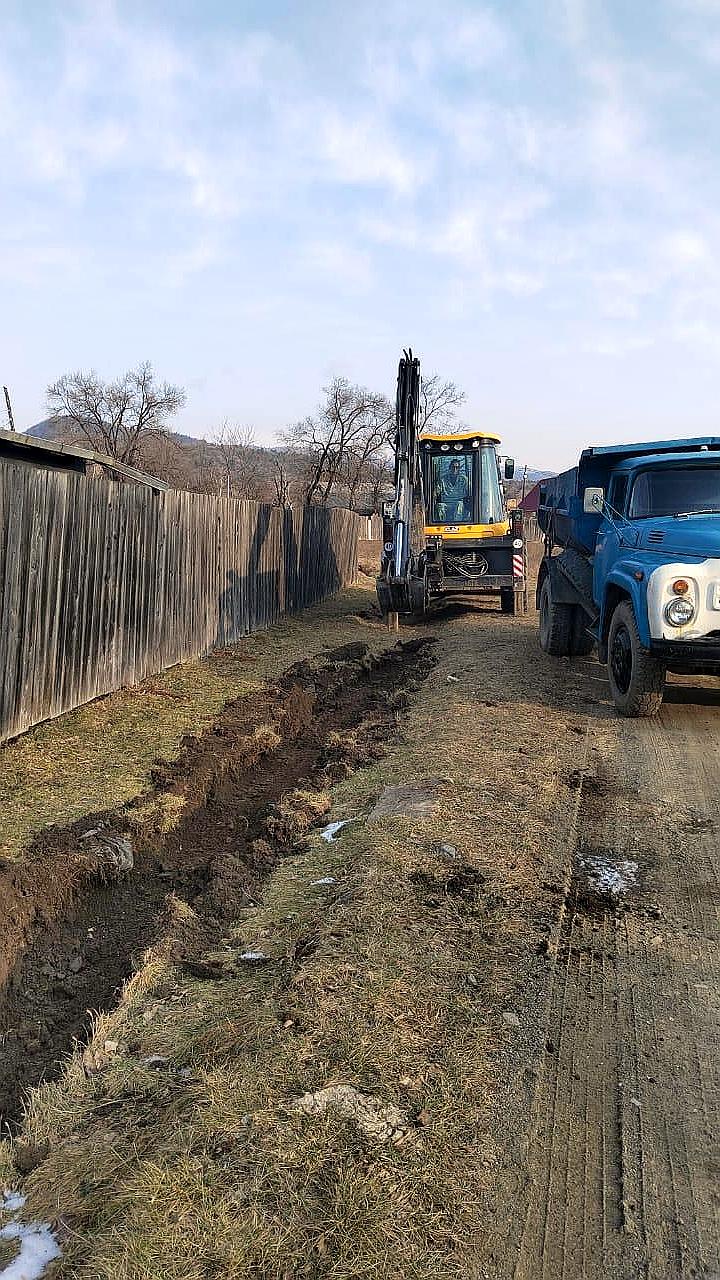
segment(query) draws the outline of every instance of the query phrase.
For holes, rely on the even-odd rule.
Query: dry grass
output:
[[[435,812],[421,823],[398,817],[378,825],[357,821],[332,845],[311,833],[306,850],[284,859],[268,882],[261,905],[245,911],[224,942],[227,977],[203,982],[172,969],[158,950],[131,982],[116,1014],[100,1019],[91,1048],[102,1068],[87,1073],[76,1054],[64,1079],[34,1092],[23,1137],[31,1143],[49,1142],[48,1155],[25,1183],[33,1213],[65,1222],[62,1275],[87,1280],[283,1280],[307,1277],[465,1280],[478,1274],[485,1237],[484,1196],[495,1175],[499,1144],[491,1120],[498,1065],[513,1033],[502,1021],[502,1008],[514,1000],[522,957],[533,948],[540,882],[552,867],[552,833],[570,801],[560,779],[573,762],[575,715],[560,708],[538,717],[536,659],[520,624],[462,618],[443,622],[440,662],[403,724],[404,739],[387,758],[341,782],[332,796],[332,817],[363,816],[384,785],[442,775]],[[304,1093],[348,1084],[383,1108],[396,1108],[406,1120],[388,1138],[371,1138],[342,1107],[304,1116],[294,1104]],[[244,949],[262,950],[271,961],[253,967],[237,959]],[[476,873],[476,884],[452,887],[459,866]],[[157,1070],[143,1063],[151,1053],[169,1059]],[[10,1148],[0,1146],[0,1170],[9,1170]],[[107,1039],[118,1042],[118,1051],[103,1055]]]
[[[123,805],[145,791],[154,761],[176,759],[183,736],[206,728],[227,700],[258,689],[296,660],[356,637],[364,628],[372,636],[381,624],[362,623],[356,614],[371,603],[373,596],[368,584],[344,590],[338,597],[202,660],[179,665],[133,688],[115,693],[35,728],[0,749],[0,858],[19,858],[35,833],[50,825],[66,825],[85,816]]]

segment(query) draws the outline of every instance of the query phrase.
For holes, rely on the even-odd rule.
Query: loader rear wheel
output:
[[[662,704],[666,672],[665,665],[642,645],[632,604],[624,599],[617,605],[611,619],[608,640],[608,677],[614,704],[620,715],[631,718],[648,718],[657,715]]]

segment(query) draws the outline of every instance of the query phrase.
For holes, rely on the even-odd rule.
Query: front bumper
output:
[[[720,631],[705,638],[689,641],[651,640],[650,651],[662,659],[670,667],[678,666],[684,669],[712,674],[720,674]]]
[[[459,592],[479,594],[492,594],[505,589],[522,590],[524,585],[524,580],[515,578],[511,575],[497,575],[487,574],[472,578],[445,574],[435,579],[429,576],[428,585],[430,595],[455,594]]]

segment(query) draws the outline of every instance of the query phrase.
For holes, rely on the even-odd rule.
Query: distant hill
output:
[[[42,439],[53,440],[64,434],[64,424],[68,420],[63,418],[57,419],[47,418],[27,429],[24,434]],[[179,444],[192,445],[205,445],[213,443],[199,438],[171,431],[171,438]]]
[[[52,419],[48,418],[27,429],[24,434],[42,439],[54,439],[58,433],[58,424]]]

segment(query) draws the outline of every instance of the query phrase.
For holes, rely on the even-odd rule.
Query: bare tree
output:
[[[227,496],[251,499],[257,499],[263,496],[259,462],[260,451],[256,444],[252,427],[233,425],[226,421],[221,426],[213,441],[215,452],[215,466],[220,475],[222,492]]]
[[[287,467],[287,463],[283,454],[274,456],[273,465],[274,505],[282,507],[290,506],[290,476]]]
[[[369,461],[366,471],[364,489],[367,501],[367,507],[373,512],[380,512],[382,500],[390,496],[393,483],[393,468],[389,451],[386,455],[381,455]]]
[[[393,410],[387,397],[352,384],[346,378],[336,378],[324,391],[324,398],[315,415],[305,418],[286,431],[283,436],[285,443],[305,460],[304,502],[327,505],[334,490],[342,490],[351,504],[359,490],[365,465],[387,446],[392,432]]]
[[[420,404],[420,431],[432,430],[450,433],[457,424],[457,411],[465,400],[465,393],[454,382],[442,379],[439,374],[434,374],[428,378],[422,378]]]
[[[83,440],[94,449],[130,466],[141,462],[144,442],[168,436],[168,419],[178,412],[185,402],[184,389],[165,382],[156,384],[151,363],[146,361],[113,382],[104,382],[95,371],[65,374],[47,389],[48,407],[52,418],[76,439]]]

